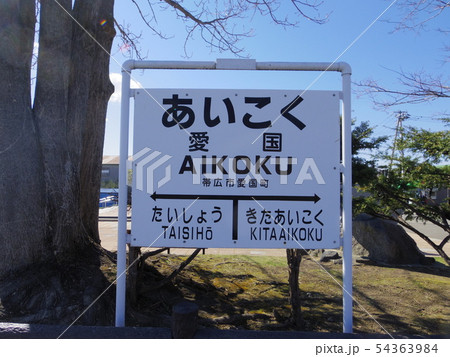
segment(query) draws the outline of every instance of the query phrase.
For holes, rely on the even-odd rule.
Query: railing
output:
[[[105,197],[100,198],[99,201],[99,208],[103,208],[112,206],[117,205],[118,205],[118,193],[116,192],[114,193],[112,193]]]

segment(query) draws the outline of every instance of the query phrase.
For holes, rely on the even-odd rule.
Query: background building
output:
[[[119,176],[119,156],[115,155],[107,155],[103,156],[102,167],[101,188],[118,188]]]

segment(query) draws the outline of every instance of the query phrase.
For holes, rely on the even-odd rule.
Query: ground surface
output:
[[[130,303],[127,310],[127,326],[169,327],[172,306],[183,299],[194,301],[199,307],[199,326],[220,329],[237,329],[283,331],[296,329],[290,322],[290,313],[287,263],[284,250],[207,250],[205,255],[200,254],[173,280],[161,287],[161,282],[186,259],[186,255],[193,251],[185,249],[154,256],[139,264],[135,303]],[[362,333],[441,335],[450,335],[450,268],[439,263],[429,266],[403,266],[391,267],[357,263],[354,267],[354,331]],[[0,293],[0,321],[68,325],[73,322],[90,325],[97,324],[111,325],[114,317],[114,297],[116,269],[113,259],[103,259],[100,263],[101,270],[95,267],[85,273],[74,266],[72,270],[53,272],[46,267],[34,269],[32,285],[19,287],[12,283],[3,287]],[[302,294],[304,324],[301,331],[342,332],[342,289],[339,285],[342,280],[342,264],[331,262],[319,264],[316,257],[307,257],[301,263],[300,285]],[[117,235],[117,221],[101,222],[102,243],[115,242]],[[98,290],[109,285],[105,278],[112,284],[108,292],[102,296],[104,308],[98,309],[91,303],[103,292]],[[75,283],[89,275],[89,283],[79,287]]]
[[[192,250],[187,249],[181,250],[171,249],[171,255],[165,254],[147,259],[148,267],[142,267],[136,309],[131,309],[129,319],[138,325],[169,325],[171,305],[182,298],[195,301],[200,307],[200,323],[207,327],[259,329],[291,329],[288,321],[289,313],[286,254],[284,250],[240,249],[207,249],[205,255],[199,255],[173,283],[157,292],[151,290],[151,280],[163,278],[159,274],[166,276],[181,263]],[[450,268],[441,264],[425,267],[384,267],[360,263],[354,266],[354,326],[356,332],[377,333],[439,334],[450,334]],[[315,257],[303,259],[300,275],[305,323],[304,330],[317,331],[342,332],[342,288],[337,284],[341,282],[342,265],[331,262],[319,265]],[[103,245],[113,251],[117,248],[117,222],[109,221],[100,223]],[[441,242],[443,233],[435,227],[417,222],[412,222],[417,228],[426,231],[435,242]],[[427,256],[439,257],[420,237],[409,232],[420,248]],[[110,208],[99,215],[116,216],[117,208]],[[147,313],[156,316],[161,313],[161,317],[149,318]],[[148,266],[158,268],[158,274]],[[450,252],[450,243],[447,248]]]
[[[140,268],[137,303],[129,311],[128,322],[138,326],[170,326],[171,306],[183,298],[196,302],[200,310],[200,326],[224,329],[288,330],[296,329],[289,322],[288,288],[286,259],[282,257],[258,257],[235,255],[226,256],[216,255],[199,255],[172,283],[155,290],[155,282],[166,276],[184,260],[185,256],[163,254],[148,259],[146,264]],[[450,334],[450,269],[440,264],[424,267],[385,267],[358,263],[354,268],[354,332],[366,333],[438,335]],[[342,332],[342,288],[337,284],[341,282],[342,265],[331,262],[318,265],[313,258],[305,258],[301,264],[301,286],[305,325],[302,330],[322,332]]]

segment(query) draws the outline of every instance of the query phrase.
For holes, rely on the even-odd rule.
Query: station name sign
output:
[[[132,229],[131,242],[132,246],[219,248],[296,248],[311,249],[340,247],[340,91],[232,90],[172,89],[140,89],[135,92],[135,109],[133,132],[133,152]]]

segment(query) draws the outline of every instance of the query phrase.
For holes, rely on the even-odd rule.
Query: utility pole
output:
[[[391,157],[391,159],[389,167],[389,171],[391,171],[395,152],[397,145],[397,141],[399,134],[399,132],[402,139],[403,137],[402,122],[410,117],[410,115],[405,111],[397,111],[396,114],[397,121],[395,133],[392,150]],[[403,150],[401,150],[401,156],[403,159]]]

